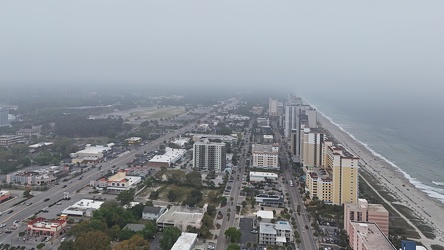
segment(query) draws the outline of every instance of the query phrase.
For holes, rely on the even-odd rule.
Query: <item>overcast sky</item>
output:
[[[444,92],[444,0],[412,1],[407,0],[385,1],[309,1],[233,0],[217,1],[203,0],[157,1],[88,0],[62,1],[58,0],[22,1],[0,1],[0,84],[4,86],[29,85],[90,86],[94,84],[149,85],[153,84],[203,86],[208,85],[231,86],[253,86],[268,84],[274,87],[290,87],[299,91],[346,90],[353,95],[363,90],[372,93],[381,92],[391,95],[397,93],[421,93],[432,95]]]

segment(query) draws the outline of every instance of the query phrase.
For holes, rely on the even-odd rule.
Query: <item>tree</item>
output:
[[[110,244],[110,239],[104,232],[98,231],[92,231],[92,232],[80,234],[76,239],[74,243],[75,249],[94,250],[110,250],[111,248]]]
[[[179,228],[175,227],[168,227],[164,229],[162,240],[161,238],[160,242],[160,246],[162,250],[167,250],[171,249],[174,244],[180,236],[181,234],[181,232]]]
[[[117,250],[149,250],[149,242],[147,241],[141,236],[137,234],[136,234],[128,240],[125,240],[119,243],[114,249]]]
[[[177,190],[171,189],[170,189],[167,195],[167,197],[170,202],[174,202],[176,200],[177,196]]]
[[[145,225],[145,226],[141,232],[140,232],[144,238],[146,240],[154,238],[155,235],[157,231],[157,227],[155,223],[151,221],[148,221]]]
[[[231,244],[239,241],[241,237],[242,234],[240,230],[239,230],[235,227],[231,227],[227,229],[224,234],[226,235],[224,236],[230,237]]]
[[[152,191],[150,194],[149,198],[153,200],[155,200],[159,198],[160,192],[156,190],[157,191]]]
[[[92,219],[92,220],[83,221],[74,226],[68,234],[76,236],[82,233],[87,233],[93,231],[105,231],[107,227],[106,223],[102,221],[96,219]]]
[[[67,241],[62,242],[59,248],[57,249],[60,250],[74,250],[74,241],[70,240],[65,240]]]
[[[145,206],[141,203],[140,203],[136,205],[135,205],[129,209],[133,214],[134,216],[137,220],[141,218],[142,216],[143,211],[144,207]]]
[[[41,243],[37,245],[36,248],[38,249],[42,249],[45,245],[45,243]]]
[[[120,201],[121,205],[128,205],[134,199],[135,191],[132,187],[131,189],[120,192],[116,198],[117,201]]]
[[[183,202],[184,204],[192,207],[197,205],[202,199],[203,195],[201,191],[197,189],[193,189],[187,197],[185,201]]]
[[[239,245],[234,243],[230,243],[228,246],[227,250],[239,250],[241,249]]]

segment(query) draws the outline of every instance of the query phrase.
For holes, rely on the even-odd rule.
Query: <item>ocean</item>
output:
[[[353,136],[360,142],[368,147],[375,155],[379,156],[403,172],[404,176],[415,186],[425,192],[429,196],[437,199],[444,203],[444,109],[440,103],[433,100],[413,99],[397,100],[395,101],[389,98],[360,99],[350,98],[337,98],[314,96],[304,96],[305,100],[330,119],[337,125]]]

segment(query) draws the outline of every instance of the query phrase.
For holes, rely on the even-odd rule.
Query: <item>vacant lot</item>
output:
[[[186,113],[185,108],[181,107],[171,107],[167,108],[157,109],[154,110],[138,111],[130,113],[130,118],[136,118],[146,120],[144,119],[149,120],[167,118],[172,117]]]

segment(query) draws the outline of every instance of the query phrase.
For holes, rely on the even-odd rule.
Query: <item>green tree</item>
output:
[[[117,235],[120,242],[121,241],[128,240],[136,234],[134,231],[127,228],[125,228],[119,231],[117,231]]]
[[[137,220],[141,219],[144,207],[145,206],[141,203],[140,203],[136,205],[135,205],[129,209],[131,211],[135,218]]]
[[[135,193],[135,189],[131,188],[131,189],[120,192],[116,198],[116,200],[120,202],[122,206],[123,205],[127,205],[132,201],[133,201]]]
[[[197,189],[193,189],[187,197],[186,200],[182,203],[185,205],[191,206],[191,207],[195,206],[202,200],[203,196],[203,195],[201,191]]]
[[[62,242],[59,248],[57,249],[60,250],[75,250],[74,245],[74,241],[70,240],[65,240],[67,241]]]
[[[241,236],[242,235],[240,230],[239,230],[235,227],[231,227],[227,229],[224,234],[226,235],[224,236],[230,237],[230,241],[233,243],[238,242],[240,240]]]
[[[175,227],[168,227],[164,229],[162,240],[161,238],[160,242],[160,246],[162,250],[167,250],[171,249],[174,244],[180,236],[181,234],[181,232],[179,228]]]
[[[144,238],[144,239],[148,240],[154,238],[155,235],[157,231],[157,227],[155,223],[152,221],[148,221],[145,225],[145,226],[141,232],[140,232]]]
[[[70,236],[71,235],[77,236],[82,233],[87,233],[93,231],[104,231],[107,229],[107,225],[105,222],[92,218],[94,219],[90,220],[83,221],[74,226],[69,232]]]
[[[78,236],[75,241],[74,244],[75,249],[90,250],[111,250],[110,242],[110,238],[103,232],[99,231],[94,231],[87,233],[83,233]]]
[[[37,245],[36,248],[38,249],[42,249],[45,245],[45,243],[41,243]]]
[[[177,196],[177,190],[171,189],[170,189],[167,195],[167,197],[170,202],[174,202],[176,200]]]

